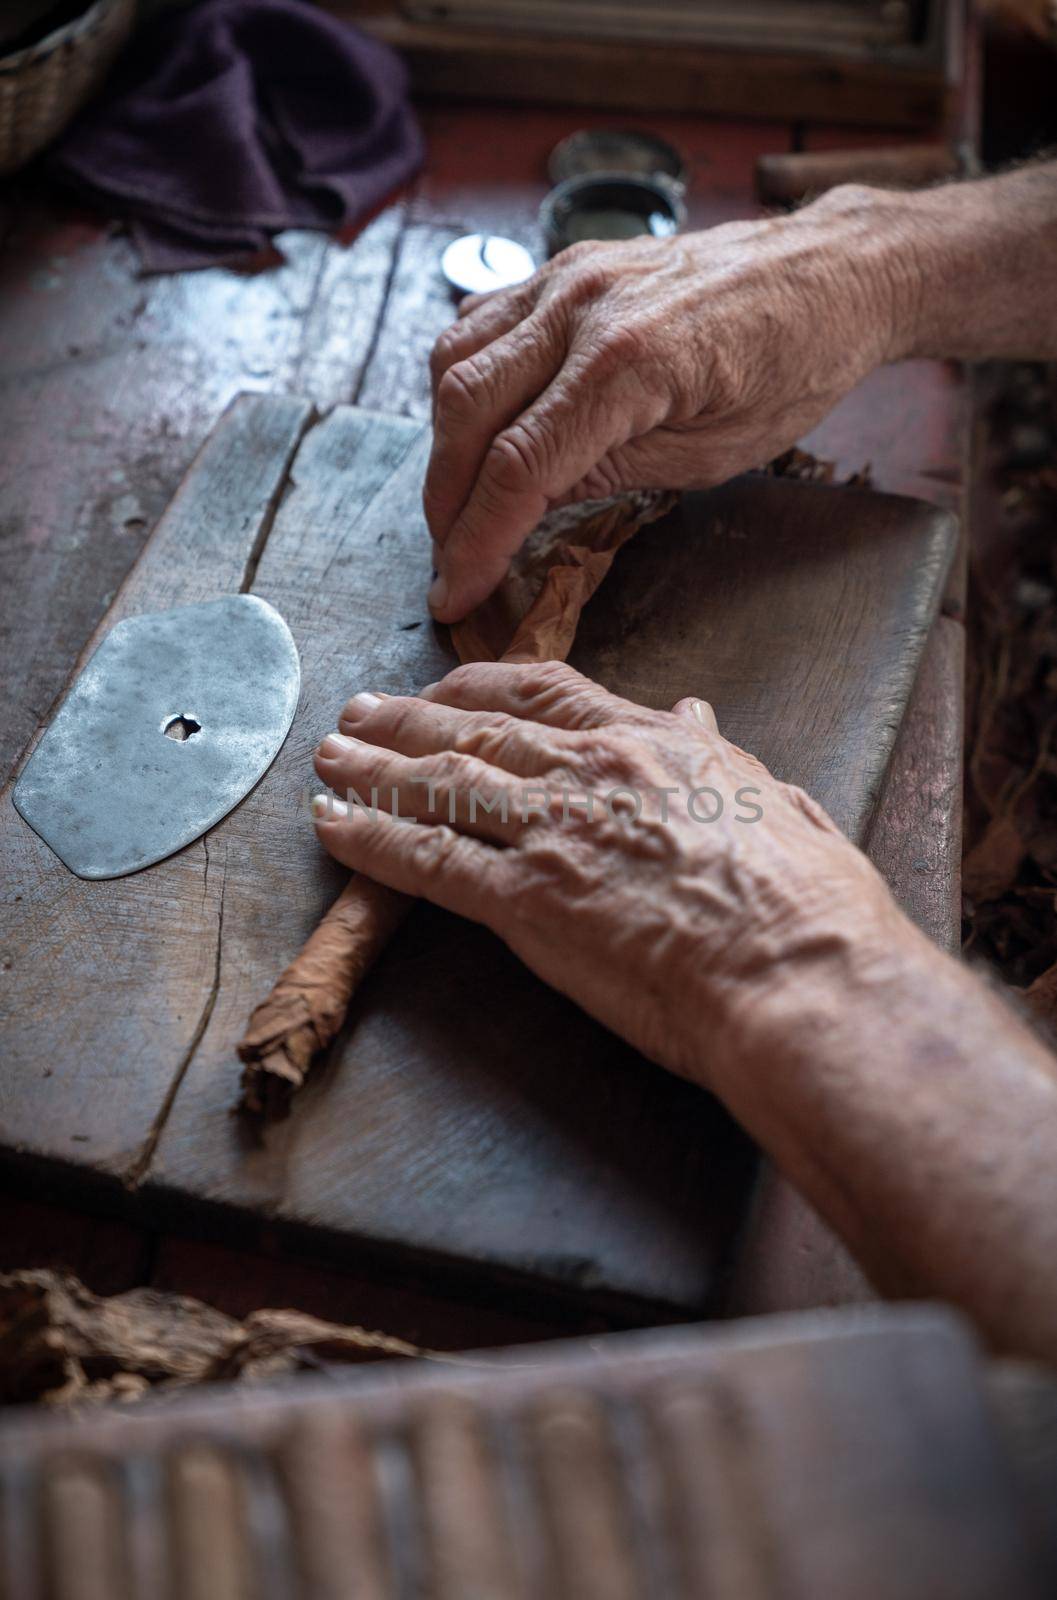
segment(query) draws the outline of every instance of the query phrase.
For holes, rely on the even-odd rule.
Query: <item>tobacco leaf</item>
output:
[[[989,901],[997,899],[1014,884],[1026,854],[1027,847],[1014,818],[1009,813],[999,813],[991,818],[984,833],[964,858],[962,872],[963,892],[974,901]]]
[[[513,560],[509,572],[491,596],[450,631],[461,662],[508,660],[533,661],[564,660],[571,648],[582,611],[606,575],[618,550],[644,525],[659,518],[673,507],[678,497],[666,491],[641,491],[601,502],[590,502],[559,509],[544,519]]]
[[[0,1404],[40,1401],[55,1406],[135,1399],[154,1389],[170,1389],[217,1381],[256,1381],[275,1378],[325,1364],[432,1355],[405,1341],[357,1327],[332,1324],[294,1310],[260,1310],[240,1321],[192,1298],[141,1287],[112,1297],[95,1296],[73,1275],[42,1269],[0,1274]]]
[[[1023,999],[1036,1018],[1044,1024],[1051,1034],[1057,1034],[1057,961],[1036,978],[1023,992]]]

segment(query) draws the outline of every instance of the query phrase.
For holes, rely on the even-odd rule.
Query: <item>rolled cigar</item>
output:
[[[372,965],[413,904],[412,899],[387,888],[362,875],[355,873],[295,958],[283,972],[268,997],[252,1012],[246,1033],[236,1048],[244,1065],[241,1080],[243,1109],[270,1118],[284,1113],[294,1092],[302,1085],[315,1056],[327,1047],[343,1025],[352,997]]]
[[[755,171],[757,196],[764,204],[794,204],[843,183],[863,183],[892,188],[917,188],[957,175],[961,172],[961,161],[956,151],[943,143],[910,145],[886,148],[769,154],[758,158]]]
[[[241,1108],[268,1119],[285,1114],[293,1093],[303,1084],[315,1056],[327,1048],[342,1027],[355,990],[410,908],[412,900],[356,873],[265,1000],[254,1011],[236,1051],[243,1062]],[[606,574],[618,549],[643,525],[658,518],[674,505],[678,496],[664,491],[642,491],[605,501],[564,508],[547,518],[517,556],[505,581],[466,620],[452,628],[452,638],[461,661],[510,659],[521,661],[564,660],[572,644],[581,611]]]

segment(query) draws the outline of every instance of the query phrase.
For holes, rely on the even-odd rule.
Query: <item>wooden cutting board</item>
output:
[[[339,890],[344,874],[320,852],[305,813],[313,750],[348,695],[364,687],[406,692],[442,674],[455,658],[425,609],[429,557],[419,498],[429,438],[419,423],[341,407],[314,423],[305,405],[286,397],[243,396],[217,426],[96,635],[124,616],[250,589],[273,603],[290,624],[303,658],[302,704],[283,752],[254,793],[203,840],[133,878],[87,884],[71,876],[3,799],[0,844],[6,911],[0,1165],[133,1196],[136,1211],[178,1225],[211,1204],[210,1230],[271,1231],[341,1255],[466,1275],[478,1285],[520,1280],[559,1294],[690,1311],[704,1307],[743,1205],[751,1167],[746,1145],[709,1097],[655,1069],[534,979],[487,932],[421,906],[362,990],[350,1026],[283,1122],[259,1134],[232,1114],[239,1071],[233,1048],[248,1015]],[[954,520],[931,507],[896,497],[754,478],[685,501],[677,515],[640,534],[585,615],[574,663],[619,692],[657,706],[692,692],[713,701],[725,733],[817,796],[853,838],[862,838],[905,705],[953,544]]]

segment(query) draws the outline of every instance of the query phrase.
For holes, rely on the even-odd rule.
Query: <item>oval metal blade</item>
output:
[[[291,725],[300,693],[300,659],[290,630],[275,608],[253,595],[235,596],[127,619],[115,625],[89,660],[27,763],[12,793],[21,816],[77,876],[94,879],[118,877],[155,863],[194,840],[225,816],[252,788],[274,760]]]

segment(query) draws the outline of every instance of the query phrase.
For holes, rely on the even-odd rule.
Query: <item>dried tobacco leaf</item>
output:
[[[986,510],[974,531],[970,624],[965,846],[963,869],[965,947],[992,964],[1001,977],[1020,990],[1037,1015],[1057,1022],[1057,747],[1057,431],[1046,374],[1035,366],[996,367],[988,379],[994,384],[987,411],[989,452],[976,499]]]
[[[158,1387],[168,1389],[209,1382],[271,1379],[328,1362],[343,1363],[431,1354],[407,1342],[357,1327],[333,1324],[293,1310],[260,1310],[241,1322],[195,1299],[143,1287],[110,1297],[95,1296],[73,1275],[43,1269],[0,1274],[0,1404],[39,1401],[55,1406],[135,1399]]]

